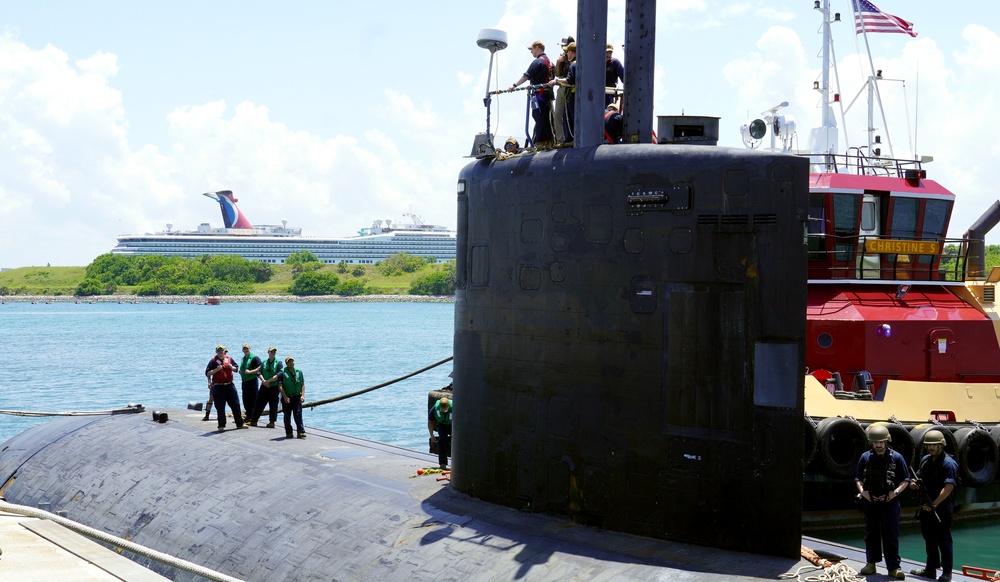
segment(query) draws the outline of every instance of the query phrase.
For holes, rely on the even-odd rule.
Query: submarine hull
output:
[[[169,421],[161,425],[145,414],[63,418],[32,428],[0,445],[0,489],[9,503],[44,507],[91,527],[240,579],[316,581],[345,580],[691,580],[771,580],[799,566],[800,560],[752,555],[633,536],[574,525],[564,518],[518,511],[461,495],[434,474],[417,475],[416,469],[438,465],[434,456],[309,427],[308,439],[286,439],[265,428],[219,432],[207,429],[200,412],[169,410]],[[194,575],[126,552],[126,556],[173,580],[202,580]]]
[[[807,252],[803,241],[809,161],[780,154],[691,145],[627,145],[557,150],[503,160],[483,160],[466,165],[458,181],[458,240],[454,390],[458,405],[454,423],[454,487],[470,495],[517,509],[562,513],[580,522],[618,531],[760,553],[797,556],[801,544],[803,382]]]

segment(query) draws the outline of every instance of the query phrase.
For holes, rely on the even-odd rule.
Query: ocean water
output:
[[[453,355],[453,303],[223,303],[217,306],[188,304],[40,303],[0,303],[0,345],[8,365],[0,377],[0,410],[59,411],[105,410],[136,402],[151,408],[185,408],[188,402],[206,402],[208,393],[204,369],[219,342],[239,361],[243,342],[251,344],[254,354],[266,359],[268,345],[277,347],[280,360],[291,354],[306,378],[306,401],[316,401],[363,389],[407,374]],[[451,362],[406,380],[341,402],[304,410],[304,421],[308,425],[414,449],[426,449],[427,393],[450,383]],[[0,414],[0,442],[46,420]]]
[[[56,411],[109,409],[140,402],[148,408],[184,408],[188,402],[208,400],[204,369],[218,342],[228,346],[231,355],[241,357],[240,346],[246,342],[264,359],[268,345],[276,345],[280,359],[292,354],[306,378],[307,401],[315,401],[363,389],[415,371],[452,355],[454,315],[453,303],[224,303],[218,306],[146,303],[140,304],[0,303],[0,346],[8,364],[0,377],[0,410]],[[304,410],[305,424],[417,450],[427,450],[426,411],[428,392],[449,384],[450,362],[402,382],[340,402]],[[1000,525],[961,522],[954,527],[957,572],[963,564],[1000,569]],[[0,415],[0,443],[45,419]],[[909,527],[901,535],[901,554],[918,562],[925,557],[920,531]],[[843,543],[863,548],[862,530],[823,535]]]

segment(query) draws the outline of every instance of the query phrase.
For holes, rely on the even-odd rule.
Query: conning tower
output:
[[[798,556],[801,542],[803,384],[807,259],[804,232],[807,204],[808,159],[777,153],[715,147],[710,140],[667,139],[663,146],[649,143],[655,2],[627,2],[625,141],[624,145],[598,145],[604,91],[601,61],[606,35],[607,2],[579,2],[577,38],[598,50],[581,49],[581,82],[578,88],[576,146],[501,159],[492,156],[469,163],[459,175],[454,392],[460,408],[455,418],[452,486],[469,495],[522,510],[561,513],[583,523],[641,535],[784,556]],[[691,128],[683,122],[663,126]]]

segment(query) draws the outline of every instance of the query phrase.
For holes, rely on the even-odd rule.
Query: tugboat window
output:
[[[860,197],[855,195],[837,194],[833,198],[834,233],[835,239],[836,261],[852,261],[857,243],[856,239],[858,231],[858,208],[860,204]]]

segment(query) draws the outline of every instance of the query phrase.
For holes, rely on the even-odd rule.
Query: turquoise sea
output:
[[[402,376],[452,355],[454,308],[452,303],[230,303],[213,306],[189,304],[39,303],[0,303],[0,345],[8,362],[0,379],[0,409],[40,411],[102,410],[140,402],[148,408],[184,408],[188,402],[206,402],[207,392],[203,371],[218,342],[226,346],[239,359],[241,345],[248,342],[263,359],[269,345],[277,346],[279,357],[293,355],[306,377],[307,401],[315,401],[363,389]],[[426,407],[428,392],[449,384],[450,362],[415,377],[354,398],[304,411],[305,424],[417,450],[426,450]],[[960,523],[955,529],[957,569],[963,564],[1000,569],[1000,525]],[[45,419],[0,415],[0,443]],[[903,556],[917,561],[924,558],[923,542],[917,529],[906,529],[901,538]],[[853,546],[864,547],[861,529],[824,536]]]
[[[305,376],[307,401],[316,401],[363,389],[402,376],[452,355],[453,303],[225,303],[215,306],[191,304],[43,303],[9,303],[0,305],[0,345],[9,365],[0,378],[0,409],[39,411],[105,410],[136,402],[151,408],[184,408],[188,402],[206,402],[208,393],[204,370],[217,344],[224,344],[237,360],[242,357],[241,345],[246,342],[264,360],[269,345],[277,346],[279,359],[292,354]],[[428,391],[449,385],[450,362],[412,378],[344,401],[304,410],[305,424],[410,448],[426,449],[426,411]],[[0,415],[0,442],[46,419]]]

